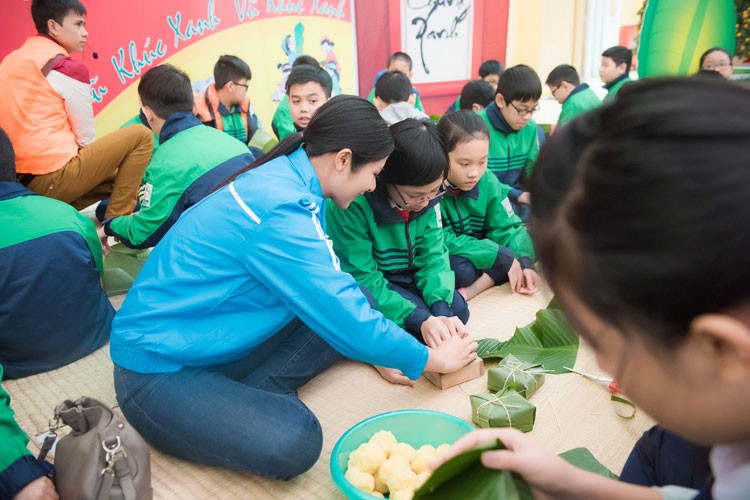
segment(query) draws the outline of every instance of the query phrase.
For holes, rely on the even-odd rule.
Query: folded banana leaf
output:
[[[459,498],[467,498],[485,500],[505,499],[520,500],[530,500],[534,498],[530,488],[524,479],[516,473],[506,470],[488,469],[482,465],[480,460],[482,452],[505,448],[502,442],[496,439],[455,456],[438,467],[422,487],[415,492],[414,499],[429,498],[439,500],[451,500]],[[613,479],[618,478],[593,456],[587,448],[577,448],[559,455],[573,465],[585,470]]]
[[[515,389],[521,395],[528,399],[544,382],[544,374],[547,371],[537,364],[524,363],[512,355],[508,355],[501,361],[497,367],[488,370],[488,391],[496,393],[507,388]]]
[[[535,420],[536,407],[516,391],[512,389],[507,389],[498,393],[471,395],[470,400],[472,408],[472,419],[475,425],[482,428],[495,427],[512,427],[527,433],[533,429]]]

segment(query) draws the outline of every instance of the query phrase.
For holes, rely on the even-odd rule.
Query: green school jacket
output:
[[[493,102],[486,108],[477,114],[487,123],[490,133],[490,143],[488,163],[488,168],[498,179],[502,183],[512,188],[508,195],[514,202],[525,189],[523,185],[524,179],[528,179],[539,152],[539,145],[536,122],[532,119],[520,130],[514,132],[503,118],[497,105]]]
[[[272,119],[272,130],[280,141],[290,134],[297,132],[290,110],[289,99],[285,96],[278,104],[278,105]]]
[[[117,217],[105,224],[105,233],[116,237],[130,248],[146,248],[155,246],[183,212],[206,196],[217,186],[232,174],[251,163],[255,159],[244,143],[217,129],[204,125],[190,113],[173,113],[163,126],[160,136],[160,147],[155,152],[145,172],[140,195],[141,206],[140,211],[132,215]]]
[[[445,243],[450,255],[456,255],[469,259],[477,269],[490,269],[497,259],[500,246],[510,248],[524,268],[532,268],[535,257],[533,246],[530,237],[521,220],[515,213],[507,197],[510,188],[500,183],[488,169],[475,187],[469,191],[448,190],[440,203],[443,222]]]
[[[612,84],[604,87],[608,90],[608,94],[604,97],[603,102],[606,103],[612,100],[622,87],[622,86],[631,81],[628,76],[624,75],[617,80]]]
[[[562,105],[562,109],[556,126],[561,126],[576,117],[586,112],[599,106],[601,102],[598,97],[588,85],[584,83],[576,87],[571,93]]]
[[[417,309],[413,303],[387,287],[390,279],[401,283],[408,278],[412,278],[427,304],[435,315],[446,315],[443,311],[453,303],[455,277],[450,268],[447,250],[444,244],[438,200],[434,200],[421,212],[411,212],[408,224],[390,204],[384,185],[379,185],[374,192],[358,196],[346,210],[341,210],[328,199],[326,207],[327,230],[333,242],[334,249],[341,262],[341,268],[352,275],[358,283],[366,288],[373,294],[379,311],[400,326],[405,327],[405,320]]]

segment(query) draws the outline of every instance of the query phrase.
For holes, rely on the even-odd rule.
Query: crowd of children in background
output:
[[[246,61],[223,54],[214,66],[214,82],[195,96],[187,73],[165,63],[143,73],[138,86],[140,112],[119,130],[96,140],[87,68],[69,55],[84,49],[86,8],[77,0],[33,0],[31,10],[38,33],[0,63],[0,192],[2,314],[0,318],[0,374],[15,379],[57,368],[89,354],[111,340],[117,398],[126,417],[156,447],[183,458],[287,479],[308,470],[320,453],[320,429],[314,415],[296,398],[296,389],[344,356],[371,364],[390,382],[409,385],[425,369],[452,372],[474,359],[476,345],[468,339],[469,300],[493,286],[508,282],[513,293],[534,294],[539,288],[535,250],[525,223],[536,216],[536,227],[551,231],[533,209],[529,185],[545,136],[535,121],[543,85],[535,70],[523,64],[504,69],[499,61],[486,61],[436,125],[425,113],[419,93],[411,82],[412,61],[407,53],[393,53],[367,98],[332,97],[333,80],[312,56],[298,56],[286,82],[287,99],[280,101],[268,133],[255,114],[247,92],[253,75]],[[130,248],[155,248],[117,316],[102,290],[100,278],[110,236]],[[561,63],[544,80],[552,97],[562,105],[558,128],[603,104],[573,66]],[[11,460],[0,460],[0,496],[12,498],[28,486],[46,490],[45,470],[28,457],[20,428],[5,426],[17,448]],[[600,75],[610,104],[628,84],[632,52],[618,45],[603,51]],[[285,419],[283,436],[221,420],[219,407],[256,415],[257,421]],[[712,48],[701,57],[700,72],[731,76],[731,55],[724,49]],[[98,226],[77,211],[99,201]],[[10,417],[7,399],[0,391],[2,420]],[[159,426],[168,427],[184,439],[163,438]],[[554,197],[537,186],[541,204]],[[290,364],[289,351],[307,353]],[[153,388],[145,394],[133,393],[135,386]],[[237,444],[254,442],[255,454]]]

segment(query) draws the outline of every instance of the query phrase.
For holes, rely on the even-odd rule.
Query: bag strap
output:
[[[106,440],[102,442],[102,446],[106,452],[106,462],[107,466],[100,472],[104,477],[97,498],[99,500],[109,500],[111,491],[116,475],[124,500],[137,500],[137,493],[134,481],[127,459],[127,452],[122,446],[119,436],[113,446],[109,446]]]

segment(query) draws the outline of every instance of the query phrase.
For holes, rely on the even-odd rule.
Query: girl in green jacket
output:
[[[487,125],[476,113],[467,110],[447,113],[440,121],[438,128],[450,161],[450,170],[445,184],[446,194],[440,204],[444,226],[444,238],[450,257],[450,264],[455,273],[458,292],[468,300],[490,287],[509,281],[512,292],[532,295],[538,288],[538,276],[534,268],[534,252],[530,237],[521,220],[514,212],[508,197],[510,187],[500,183],[492,172],[487,170],[489,143],[489,131]]]
[[[378,180],[376,190],[361,195],[344,211],[331,203],[327,205],[327,228],[343,270],[351,273],[360,285],[372,294],[377,309],[428,346],[434,347],[453,335],[467,336],[468,332],[465,326],[469,313],[466,300],[455,292],[454,281],[443,239],[438,201],[443,193],[442,184],[448,170],[448,160],[435,126],[431,123],[408,119],[391,126],[396,149],[388,158]],[[393,381],[379,369],[386,379]]]

